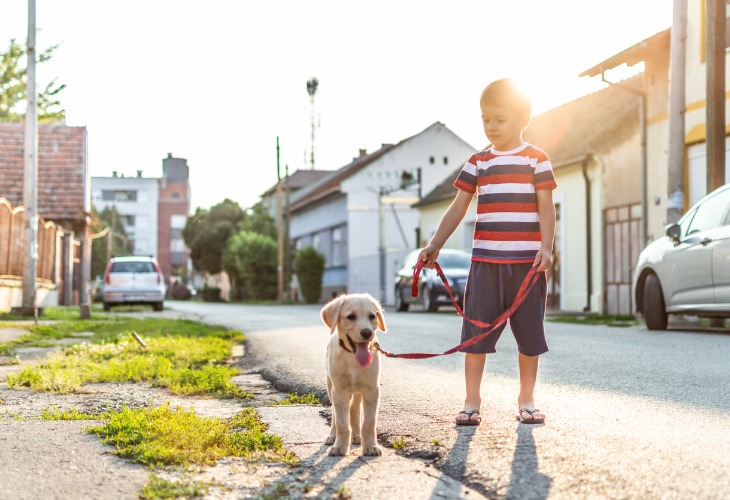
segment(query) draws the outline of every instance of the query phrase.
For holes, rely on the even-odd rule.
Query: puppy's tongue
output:
[[[364,367],[368,367],[373,360],[373,356],[369,350],[368,345],[369,347],[369,342],[360,342],[356,344],[357,346],[355,354],[355,358],[360,365]]]

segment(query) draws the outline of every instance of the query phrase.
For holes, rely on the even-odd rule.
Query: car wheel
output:
[[[402,295],[403,291],[397,288],[396,287],[395,294],[395,307],[396,311],[401,312],[406,312],[409,308],[409,304],[404,301]]]
[[[668,316],[666,312],[661,285],[656,275],[651,274],[647,276],[644,284],[643,307],[643,312],[647,328],[651,330],[667,330]]]
[[[156,311],[162,311],[164,307],[163,306],[163,302],[157,302],[153,303],[153,310]]]
[[[111,308],[110,304],[107,302],[103,302],[103,310],[109,312]]]
[[[423,293],[424,309],[429,312],[437,312],[438,308],[438,304],[433,300],[432,290],[428,287],[424,287]]]

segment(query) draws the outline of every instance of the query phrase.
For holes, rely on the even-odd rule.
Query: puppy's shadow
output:
[[[449,476],[456,478],[460,478],[465,476],[468,453],[471,442],[478,429],[478,426],[471,426],[455,425],[457,437],[449,453],[440,469],[447,471]],[[452,487],[448,482],[438,481],[430,497],[433,500],[453,497],[454,492]]]
[[[377,456],[352,456],[356,453],[360,453],[360,445],[351,445],[350,453],[346,456],[328,456],[329,445],[323,444],[317,451],[306,457],[300,459],[300,466],[291,469],[286,473],[259,493],[265,495],[268,490],[276,493],[278,485],[284,485],[288,488],[292,485],[323,485],[324,489],[318,493],[318,497],[335,497],[339,489],[344,487],[346,481],[352,477],[359,469],[370,461],[382,458]],[[328,473],[338,466],[344,460],[350,460],[349,464],[345,465],[334,477],[326,477]],[[296,493],[290,490],[291,495]]]

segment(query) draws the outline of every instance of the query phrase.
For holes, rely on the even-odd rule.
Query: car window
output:
[[[471,256],[468,254],[445,253],[440,255],[438,259],[439,264],[443,267],[462,268],[466,268],[470,267],[471,261]]]
[[[712,229],[722,226],[726,221],[726,215],[728,207],[730,203],[730,190],[726,190],[704,201],[697,209],[693,217],[691,217],[686,233],[683,231],[684,236],[688,236],[698,232],[706,231]]]
[[[152,273],[156,272],[154,266],[151,262],[137,262],[130,261],[126,262],[113,262],[110,272],[117,273]]]

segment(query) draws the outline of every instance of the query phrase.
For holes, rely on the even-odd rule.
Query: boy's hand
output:
[[[549,249],[545,248],[541,248],[537,253],[532,267],[536,267],[538,272],[542,272],[547,270],[551,268],[553,262],[552,253]]]
[[[424,262],[424,267],[434,269],[436,261],[440,251],[441,250],[434,245],[430,244],[425,247],[421,251],[418,256],[418,260]]]

